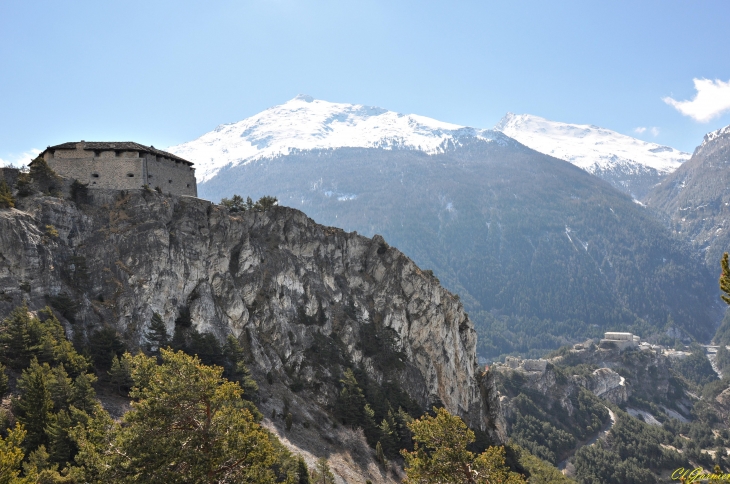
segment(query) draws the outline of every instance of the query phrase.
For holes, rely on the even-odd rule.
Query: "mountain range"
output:
[[[637,199],[642,199],[652,187],[678,168],[691,155],[670,147],[647,142],[606,129],[591,125],[579,125],[550,121],[540,117],[531,115],[516,115],[509,112],[494,128],[535,150],[567,161],[611,183],[617,188],[630,194]]]
[[[402,115],[378,108],[324,102],[302,96],[237,123],[222,126],[196,140],[169,149],[195,162],[201,175],[200,195],[215,200],[238,193],[251,196],[276,195],[282,204],[298,208],[317,221],[372,236],[378,234],[413,258],[422,267],[430,268],[443,284],[460,295],[479,332],[479,354],[486,359],[508,353],[536,354],[613,329],[629,329],[647,338],[671,342],[672,338],[710,340],[720,319],[713,278],[697,257],[687,252],[682,242],[631,196],[583,169],[530,148],[499,131],[468,128],[413,115]],[[671,148],[639,158],[645,167],[666,173],[679,164]],[[640,141],[630,142],[615,133],[593,127],[588,131],[594,139],[621,140],[625,152],[655,149]],[[572,161],[588,166],[603,166],[599,157],[590,165],[586,154]],[[521,123],[502,122],[500,128]]]
[[[701,145],[697,147],[691,158],[650,192],[645,199],[646,204],[660,214],[676,235],[690,242],[696,253],[704,259],[708,267],[714,272],[719,272],[719,259],[730,247],[730,126],[707,134]]]
[[[603,128],[550,121],[536,116],[507,114],[492,130],[463,126],[412,114],[405,115],[377,107],[329,102],[315,99],[307,95],[300,95],[282,105],[275,106],[239,122],[221,125],[195,140],[168,148],[171,152],[196,162],[198,180],[204,183],[216,176],[222,168],[242,165],[259,159],[287,155],[297,151],[344,148],[370,148],[415,150],[430,154],[442,153],[446,145],[466,138],[494,140],[494,131],[499,131],[536,151],[562,159],[608,181],[639,200],[665,176],[678,168],[690,155],[669,147],[643,141]]]

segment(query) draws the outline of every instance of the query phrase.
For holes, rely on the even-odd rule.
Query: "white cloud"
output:
[[[649,128],[641,126],[634,129],[634,132],[640,135],[645,133],[645,132],[649,131],[650,134],[655,137],[659,135],[660,131],[661,130],[657,127],[651,127]]]
[[[19,167],[24,165],[28,165],[32,160],[40,154],[42,150],[33,148],[25,152],[18,154],[10,154],[8,158],[4,159],[0,157],[0,166],[12,166]]]
[[[730,79],[727,83],[720,80],[697,79],[693,79],[694,85],[697,93],[693,99],[689,101],[677,101],[670,97],[663,98],[663,101],[676,109],[683,115],[688,116],[697,121],[705,123],[725,113],[730,111]]]

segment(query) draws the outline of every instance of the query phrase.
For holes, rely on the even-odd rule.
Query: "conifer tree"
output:
[[[306,462],[300,455],[297,459],[297,484],[310,484],[310,480],[309,471]]]
[[[720,288],[724,295],[721,295],[722,300],[730,306],[730,265],[728,259],[728,254],[726,251],[723,255],[721,262],[721,275],[719,281]]]
[[[48,440],[49,457],[52,462],[60,464],[64,464],[70,460],[72,456],[72,443],[68,433],[74,425],[67,411],[62,409],[60,412],[51,416],[48,427],[46,429]]]
[[[126,355],[121,358],[116,357],[116,354],[112,360],[112,366],[109,375],[111,384],[117,388],[117,392],[123,395],[130,389],[132,384],[131,373],[131,358],[126,357]]]
[[[385,456],[384,453],[383,448],[380,441],[378,441],[375,448],[376,452],[376,459],[380,464],[384,466],[386,462]]]
[[[365,408],[367,403],[361,388],[360,388],[352,370],[348,368],[345,371],[343,377],[340,381],[343,387],[336,403],[336,411],[337,415],[343,424],[353,427],[364,427],[367,421]]]
[[[323,458],[318,459],[315,465],[315,468],[312,473],[312,484],[335,484],[334,476],[331,471],[326,458],[322,457]]]
[[[34,357],[41,363],[49,363],[55,365],[63,363],[66,371],[74,376],[89,369],[89,363],[85,357],[76,352],[71,343],[67,339],[63,328],[49,307],[39,312],[43,319],[31,316],[26,305],[14,308],[9,317],[0,322],[0,356],[13,368],[20,369],[25,368],[30,364],[30,360]]]
[[[43,157],[40,156],[31,162],[29,174],[31,178],[42,192],[54,193],[59,187],[62,180],[48,164]]]
[[[23,371],[18,381],[18,387],[20,391],[20,397],[13,402],[14,409],[19,421],[23,426],[27,433],[24,443],[25,449],[32,450],[47,443],[46,429],[51,420],[54,403],[50,391],[52,376],[51,370],[46,362],[41,366],[35,358],[31,362],[30,367]]]
[[[151,354],[159,354],[161,349],[168,345],[168,335],[165,324],[159,314],[154,312],[148,330],[145,334],[148,343],[146,347],[147,351]]]
[[[8,390],[8,375],[6,374],[6,370],[5,366],[0,363],[0,401],[4,397]]]
[[[398,449],[398,442],[395,433],[395,423],[392,418],[392,414],[389,414],[389,418],[384,418],[379,426],[380,436],[379,444],[381,444],[383,453],[389,456],[397,455]]]
[[[72,381],[68,376],[63,365],[61,364],[51,369],[51,377],[49,380],[49,388],[53,402],[53,410],[56,412],[68,408],[72,399]]]
[[[504,447],[491,447],[478,456],[467,450],[467,446],[475,441],[475,435],[458,416],[453,416],[444,408],[434,408],[434,417],[427,415],[409,424],[415,443],[413,452],[403,451],[401,453],[405,459],[407,477],[404,484],[461,484],[465,483],[474,484],[523,484],[527,482],[518,474],[511,472],[504,462]]]
[[[4,439],[0,434],[0,484],[30,484],[29,480],[23,479],[19,477],[21,469],[21,463],[24,457],[24,453],[21,447],[26,434],[25,431],[20,423],[16,423],[15,428],[9,430],[7,435]]]
[[[84,373],[82,373],[74,379],[72,390],[71,401],[74,407],[86,413],[91,413],[98,405],[95,391],[92,385],[96,382],[97,379],[95,375]]]
[[[77,459],[90,469],[89,474],[99,476],[91,480],[106,482],[138,482],[161,483],[194,482],[247,482],[274,483],[274,472],[270,469],[276,458],[270,434],[257,424],[252,414],[242,403],[240,386],[222,378],[222,368],[204,366],[198,358],[163,348],[160,352],[160,360],[140,354],[131,358],[134,387],[130,395],[136,402],[133,408],[123,416],[123,425],[117,425],[101,412],[77,438],[80,449]]]
[[[259,390],[258,385],[251,375],[249,368],[245,364],[245,353],[238,340],[232,335],[228,335],[223,350],[224,357],[227,361],[227,367],[224,375],[231,380],[239,383],[244,392],[244,398],[255,401]]]
[[[9,187],[4,179],[0,181],[0,209],[7,209],[15,207],[15,200]]]

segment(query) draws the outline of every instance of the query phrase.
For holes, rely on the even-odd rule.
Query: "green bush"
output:
[[[0,208],[5,209],[13,208],[15,205],[15,200],[9,187],[4,179],[0,181]]]

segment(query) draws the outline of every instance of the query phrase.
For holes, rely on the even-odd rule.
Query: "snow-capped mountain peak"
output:
[[[493,128],[535,150],[570,162],[590,172],[595,174],[621,166],[627,172],[643,170],[649,168],[663,175],[674,171],[685,161],[690,158],[690,154],[682,152],[673,148],[643,141],[611,130],[591,125],[578,125],[552,121],[536,116],[526,114],[520,115],[509,113]]]
[[[285,155],[297,150],[328,149],[346,147],[397,149],[412,149],[432,153],[441,152],[446,141],[465,136],[474,136],[486,139],[492,139],[488,131],[474,129],[413,114],[404,115],[376,107],[323,101],[301,94],[286,103],[273,107],[239,122],[221,125],[195,140],[168,148],[171,152],[196,163],[196,174],[200,183],[212,179],[224,166],[244,164],[261,158]]]
[[[730,125],[724,127],[714,131],[707,133],[704,137],[702,145],[697,149],[700,149],[708,143],[722,136],[730,134]]]

